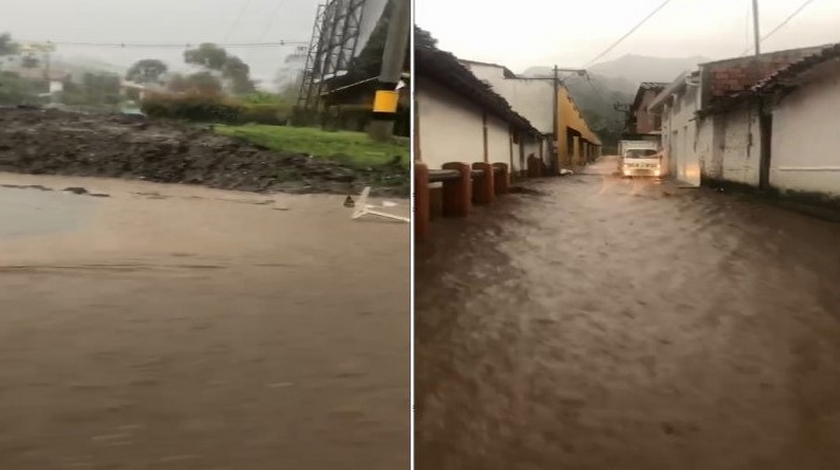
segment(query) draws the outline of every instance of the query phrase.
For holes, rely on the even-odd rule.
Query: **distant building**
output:
[[[538,155],[544,144],[542,132],[525,117],[514,110],[508,102],[488,85],[480,80],[452,54],[432,48],[417,46],[415,50],[415,135],[415,160],[424,162],[432,169],[440,168],[446,162],[483,162],[508,164],[513,172],[524,173],[527,169],[527,157],[532,154]]]
[[[634,99],[629,109],[623,137],[627,139],[642,139],[652,137],[658,139],[659,131],[661,128],[660,115],[651,113],[648,109],[648,106],[668,84],[660,82],[644,82],[640,84]]]
[[[148,89],[146,85],[126,80],[121,80],[120,86],[121,92],[123,96],[142,101],[145,97]]]
[[[558,169],[563,166],[583,165],[589,159],[600,153],[601,142],[599,138],[590,128],[565,86],[559,85],[557,92],[557,121],[555,130],[555,120],[553,80],[540,77],[519,77],[504,65],[468,60],[459,61],[477,77],[492,86],[493,90],[509,102],[513,110],[527,118],[540,133],[545,142],[540,148],[539,156],[549,168]]]
[[[648,105],[647,114],[654,117],[654,122],[661,124],[656,134],[659,134],[661,145],[666,153],[666,165],[669,174],[676,179],[696,186],[700,184],[700,165],[697,140],[696,114],[700,107],[700,94],[699,71],[686,71],[681,74],[671,83],[666,86]]]

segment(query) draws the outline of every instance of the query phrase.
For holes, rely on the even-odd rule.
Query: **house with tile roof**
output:
[[[759,105],[764,112],[765,126],[764,138],[761,143],[766,166],[767,187],[795,196],[805,196],[812,202],[829,202],[834,207],[840,207],[840,123],[840,43],[828,47],[824,47],[768,74],[748,89],[718,102],[718,107],[709,112],[719,115],[728,113],[727,109],[735,109]]]
[[[628,111],[623,138],[627,140],[641,140],[648,138],[659,139],[659,131],[661,127],[661,122],[659,122],[660,115],[654,114],[648,110],[648,106],[669,83],[660,82],[642,82],[639,87],[633,101]]]
[[[456,57],[448,52],[425,46],[416,46],[414,65],[414,160],[425,163],[431,169],[440,169],[444,163],[451,162],[475,163],[482,162],[508,164],[513,171],[525,170],[526,163],[522,156],[537,152],[544,144],[542,134],[527,118],[515,111],[507,100],[494,91],[492,87],[478,78]]]
[[[765,106],[765,100],[756,99],[755,88],[783,70],[824,51],[827,45],[760,54],[757,60],[754,56],[734,58],[700,64],[697,70],[685,72],[667,87],[648,105],[648,109],[661,120],[661,142],[668,155],[670,174],[680,181],[694,185],[735,185],[766,188],[770,187],[769,177],[771,140],[771,129],[777,128],[772,123],[772,106]]]

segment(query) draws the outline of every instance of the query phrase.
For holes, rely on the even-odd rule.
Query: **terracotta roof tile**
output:
[[[786,65],[766,76],[752,87],[752,91],[767,91],[781,84],[784,80],[793,78],[801,73],[829,60],[840,58],[840,42],[831,46],[827,47],[816,53],[807,56],[799,60]]]
[[[791,64],[820,50],[820,48],[805,48],[762,54],[760,57],[761,61],[758,76],[750,72],[756,57],[751,56],[704,64],[710,72],[710,79],[709,89],[712,97],[720,98],[748,90],[759,81],[764,78],[772,75]]]

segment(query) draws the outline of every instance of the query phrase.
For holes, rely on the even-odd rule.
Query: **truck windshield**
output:
[[[651,149],[628,149],[625,153],[624,158],[649,158],[654,156],[658,153],[657,150]]]

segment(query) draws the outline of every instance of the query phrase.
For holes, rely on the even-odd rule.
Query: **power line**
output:
[[[188,42],[184,43],[122,43],[90,42],[54,41],[38,41],[22,40],[19,42],[28,43],[41,43],[59,46],[86,47],[121,48],[141,48],[154,49],[177,48],[189,48],[201,44]],[[245,48],[268,47],[276,47],[306,45],[310,41],[290,40],[281,40],[272,42],[238,43],[231,43],[217,44],[218,46],[226,48]]]
[[[807,0],[799,7],[777,26],[767,34],[760,39],[763,41],[767,39],[783,27],[797,15],[814,0]]]
[[[633,33],[663,8],[673,0],[665,0],[655,9],[650,13],[630,30],[611,45],[605,50],[589,62],[582,68],[588,68],[611,51]]]
[[[245,12],[250,6],[252,0],[247,0],[243,6],[238,13],[234,21],[224,39],[223,42],[226,42],[230,37],[238,25],[242,18]]]
[[[270,15],[269,20],[260,36],[259,41],[263,41],[267,36],[273,26],[278,15],[285,2],[282,0],[278,0],[277,4],[273,10]],[[246,62],[250,62],[252,58],[252,54],[248,54],[246,58]]]
[[[271,13],[269,21],[260,37],[260,41],[263,41],[273,26],[278,15],[285,2],[280,0],[275,8]]]
[[[760,43],[772,36],[774,34],[786,25],[805,8],[815,0],[806,0],[794,11],[773,29],[759,40],[759,44]],[[745,56],[749,52],[752,47],[747,47],[741,55],[741,57]]]

